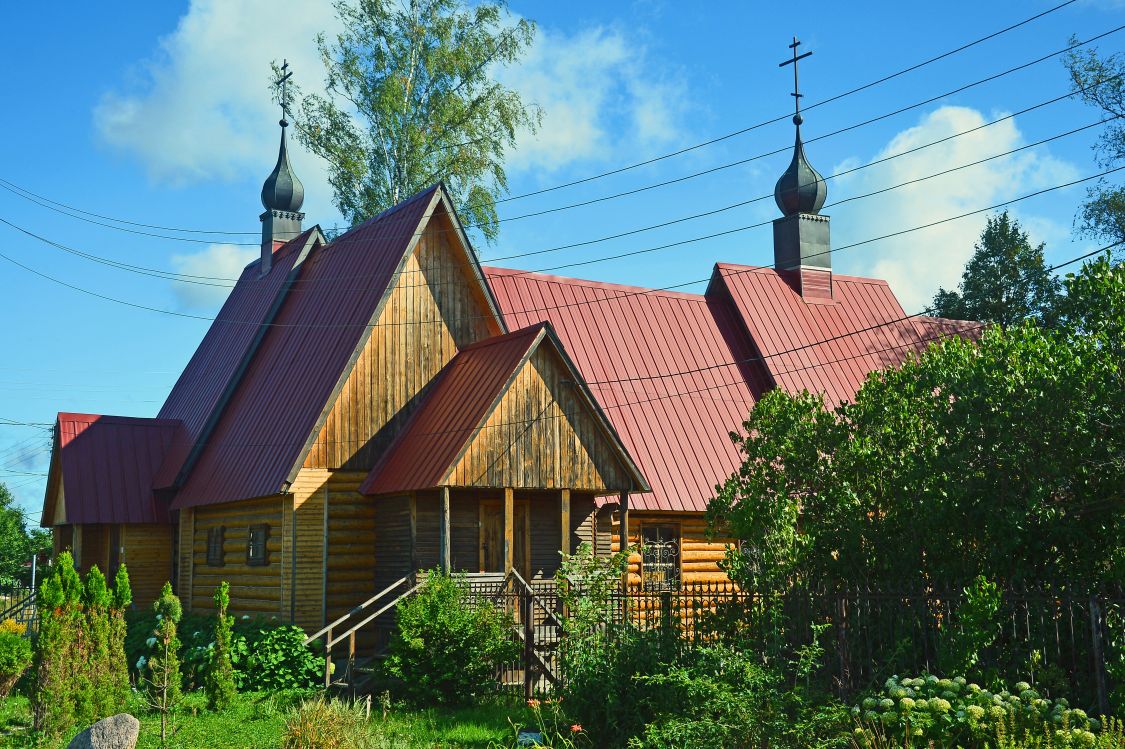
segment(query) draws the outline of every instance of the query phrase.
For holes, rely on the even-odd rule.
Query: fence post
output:
[[[1103,647],[1103,625],[1100,604],[1096,595],[1091,595],[1089,603],[1091,638],[1091,653],[1099,714],[1104,716],[1109,712],[1107,691],[1107,684],[1105,662]]]
[[[520,608],[524,629],[523,665],[524,669],[524,693],[525,699],[532,699],[534,692],[533,662],[534,654],[534,627],[532,601],[530,591],[521,591],[520,598]]]
[[[841,697],[849,692],[851,684],[850,677],[850,670],[848,664],[847,641],[847,617],[848,613],[846,587],[843,592],[837,592],[837,625],[838,651],[840,671]]]
[[[331,646],[333,639],[333,629],[330,627],[327,632],[325,643],[325,689],[331,686],[332,663]]]

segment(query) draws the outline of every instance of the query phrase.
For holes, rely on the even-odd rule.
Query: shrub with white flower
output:
[[[1086,747],[1087,734],[1093,738],[1099,726],[1080,709],[1071,709],[1065,699],[1051,700],[1044,698],[1029,682],[1017,682],[1012,691],[1001,689],[994,693],[968,681],[963,677],[941,678],[929,674],[918,677],[888,678],[880,691],[865,698],[852,714],[860,717],[866,731],[879,723],[883,727],[874,733],[900,739],[911,737],[914,746],[924,746],[932,741],[938,746],[960,746],[970,749],[982,748],[996,736],[997,725],[1020,732],[1025,730],[1042,731],[1044,724],[1065,735],[1069,746]]]

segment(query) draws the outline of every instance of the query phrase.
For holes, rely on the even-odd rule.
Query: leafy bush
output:
[[[932,740],[937,747],[961,747],[965,749],[984,749],[1002,727],[1011,736],[1040,731],[1046,725],[1052,732],[1066,727],[1068,731],[1090,731],[1098,726],[1082,710],[1070,708],[1065,699],[1051,700],[1044,698],[1026,682],[1017,682],[1013,691],[1003,690],[994,693],[962,678],[940,679],[932,675],[913,678],[889,678],[879,693],[867,698],[853,709],[853,714],[864,722],[868,734],[876,724],[889,738],[913,737],[921,746]],[[879,746],[873,736],[868,736],[866,746]]]
[[[399,602],[397,609],[397,628],[392,638],[385,667],[388,674],[399,682],[404,696],[417,704],[464,704],[491,690],[496,669],[501,663],[518,656],[519,646],[511,640],[512,617],[489,604],[474,605],[461,581],[433,570],[422,589],[414,596]]]
[[[32,663],[33,654],[30,641],[18,634],[6,631],[0,631],[0,698],[6,697],[19,679]]]
[[[1118,721],[1111,719],[1103,730],[1095,732],[1064,725],[1061,729],[1053,730],[1046,726],[1036,729],[1015,730],[1010,721],[998,724],[996,731],[995,749],[1125,749],[1125,725]]]
[[[366,749],[374,746],[371,736],[368,721],[363,708],[357,704],[349,704],[321,696],[304,702],[292,710],[287,717],[281,745],[282,749]]]
[[[994,643],[1002,631],[1002,622],[999,614],[1002,602],[1002,596],[999,586],[979,575],[970,586],[964,588],[965,599],[957,609],[957,627],[949,629],[941,644],[941,672],[956,674],[966,674],[976,668],[982,652]]]
[[[292,625],[282,625],[268,630],[249,650],[244,669],[244,675],[257,689],[266,690],[299,689],[316,686],[323,678],[325,661],[304,644],[306,636],[302,628]]]

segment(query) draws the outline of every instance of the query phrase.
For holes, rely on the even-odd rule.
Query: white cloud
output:
[[[194,0],[174,31],[160,40],[155,57],[140,63],[132,84],[104,95],[94,112],[94,124],[105,143],[139,158],[154,181],[177,184],[236,179],[259,174],[264,179],[276,160],[279,111],[271,99],[269,90],[270,62],[287,58],[304,88],[314,90],[323,86],[323,69],[313,41],[317,31],[333,32],[338,26],[329,0],[313,0],[281,6],[270,0]],[[291,153],[295,169],[306,186],[306,211],[329,210],[330,193],[323,164],[292,142]]]
[[[518,66],[497,71],[497,78],[518,91],[526,102],[540,106],[543,114],[542,128],[534,135],[522,134],[507,163],[511,169],[553,171],[576,161],[620,161],[622,153],[639,153],[676,140],[680,134],[686,87],[674,75],[658,73],[647,60],[644,46],[619,30],[597,27],[569,35],[540,27],[532,49]]]
[[[228,244],[213,244],[197,253],[173,256],[170,261],[176,273],[191,276],[203,276],[209,278],[238,279],[247,264],[256,258],[259,252],[257,248]],[[206,280],[208,285],[200,283],[172,282],[173,294],[182,309],[213,311],[219,307],[229,294],[231,285],[224,281]]]
[[[841,206],[834,227],[834,247],[962,214],[1077,178],[1075,167],[1051,155],[1045,147],[1038,147]],[[981,214],[852,249],[835,257],[837,269],[887,279],[907,312],[924,309],[939,286],[955,288],[988,216]],[[1011,150],[1026,143],[1013,120],[1006,121],[831,181],[829,201],[882,189]],[[919,124],[897,134],[870,162],[976,127],[994,118],[968,107],[944,106],[922,117]],[[1032,212],[1035,206],[1016,204],[1010,208],[1035,242],[1060,240],[1067,235],[1067,228]],[[835,168],[838,173],[863,162],[851,157]]]

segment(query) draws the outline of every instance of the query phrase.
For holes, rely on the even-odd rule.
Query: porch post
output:
[[[439,550],[439,561],[442,571],[448,575],[451,570],[450,537],[450,492],[449,487],[443,486],[440,491],[439,512],[440,539]]]
[[[570,490],[565,488],[560,491],[560,508],[561,528],[560,551],[564,554],[570,555],[571,551],[570,512],[571,503]]]
[[[417,533],[417,505],[415,492],[410,492],[409,497],[410,550],[410,564],[411,574],[418,573],[418,556]]]
[[[620,516],[619,531],[620,535],[619,546],[619,551],[628,553],[629,545],[629,492],[621,492],[620,497],[619,510]],[[627,563],[623,580],[623,590],[628,591],[629,565]]]
[[[512,571],[514,560],[514,488],[504,488],[503,525],[504,530],[503,553],[503,568],[505,576]]]

